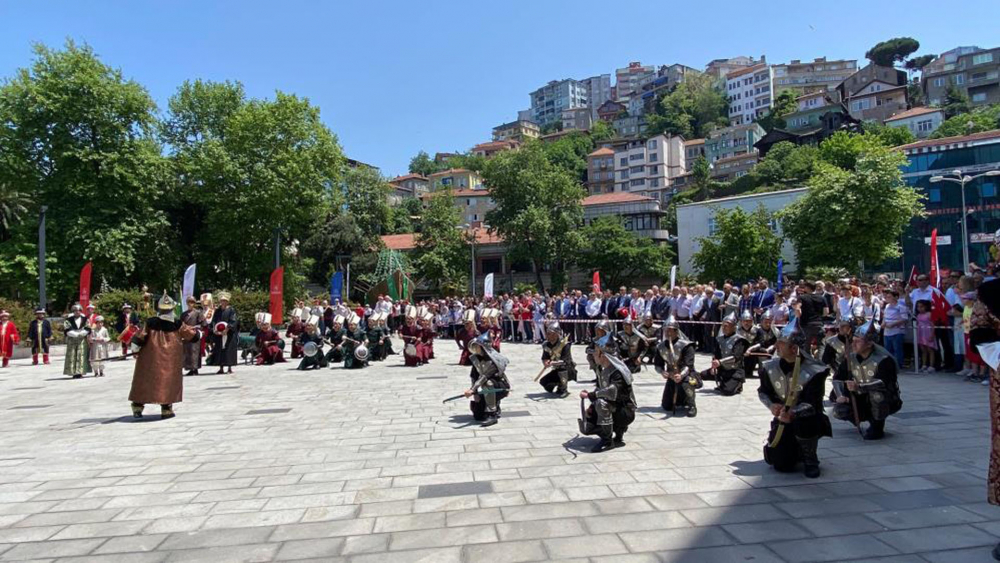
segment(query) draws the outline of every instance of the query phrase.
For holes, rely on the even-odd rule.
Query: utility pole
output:
[[[281,254],[281,250],[280,246],[281,242],[280,236],[281,234],[281,230],[278,226],[273,229],[274,239],[274,268],[276,269],[280,267]]]
[[[38,243],[38,264],[39,286],[39,307],[47,310],[46,283],[45,275],[46,271],[46,249],[45,234],[46,228],[45,223],[47,207],[43,205],[40,209]]]

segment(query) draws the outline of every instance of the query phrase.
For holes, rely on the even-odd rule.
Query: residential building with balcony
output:
[[[644,139],[633,139],[617,146],[614,153],[615,175],[615,192],[637,192],[644,195],[650,192],[662,190],[670,186],[670,179],[685,172],[685,155],[683,138],[678,136],[659,135]]]
[[[982,49],[975,47],[961,47],[943,54],[923,68],[921,82],[927,100],[930,105],[943,105],[949,88],[953,85],[967,94],[974,105],[1000,104],[1000,48]]]
[[[480,189],[454,189],[452,192],[455,206],[460,210],[460,221],[469,225],[480,224],[485,221],[485,217],[488,212],[495,209],[496,205],[489,194],[488,190]],[[433,193],[426,193],[421,198],[426,206],[434,195]]]
[[[718,159],[711,164],[711,170],[710,174],[711,178],[720,181],[731,181],[747,174],[758,162],[759,158],[757,152],[751,152],[726,158]]]
[[[582,107],[571,109],[563,110],[562,115],[562,127],[563,131],[576,130],[589,130],[592,124],[592,117],[593,113],[590,107]]]
[[[584,218],[584,223],[588,225],[598,218],[612,216],[619,217],[625,229],[638,237],[648,238],[659,244],[668,242],[668,230],[661,228],[661,223],[666,213],[657,199],[633,193],[606,193],[585,197],[582,203]]]
[[[732,210],[737,207],[748,213],[754,212],[761,206],[772,215],[771,224],[772,231],[781,236],[780,223],[773,215],[805,195],[807,187],[787,190],[755,194],[749,194],[678,205],[677,211],[678,262],[680,271],[685,274],[697,273],[693,263],[693,257],[700,249],[700,239],[714,236],[716,227],[713,217],[716,209]],[[782,243],[781,256],[784,261],[785,272],[796,272],[796,257],[792,243],[787,239]]]
[[[607,101],[612,99],[612,95],[611,74],[603,74],[579,80],[585,89],[587,103],[591,111],[591,120],[595,122],[598,118],[597,110],[600,106]]]
[[[837,87],[839,98],[846,106],[852,117],[862,121],[874,121],[880,123],[895,113],[908,109],[907,78],[906,72],[898,69],[869,64],[846,79]]]
[[[530,93],[533,121],[543,128],[552,123],[561,123],[562,114],[564,110],[590,106],[587,97],[587,88],[578,81],[571,79],[565,79],[556,81],[552,81]]]
[[[604,193],[610,193],[615,191],[615,150],[609,147],[603,147],[595,150],[587,156],[588,169],[587,180],[588,193],[592,195]]]
[[[394,195],[401,199],[409,197],[419,197],[429,191],[429,182],[427,178],[419,174],[406,174],[408,175],[398,176],[388,181],[393,188]]]
[[[444,188],[450,188],[454,190],[462,190],[466,189],[475,190],[484,190],[483,180],[476,172],[464,169],[449,169],[429,175],[428,180],[429,188],[431,192]]]
[[[885,120],[885,125],[891,127],[901,127],[909,129],[916,139],[924,139],[929,137],[945,120],[945,115],[943,109],[932,107],[916,107],[908,110],[897,112]]]
[[[685,158],[685,171],[689,172],[692,168],[695,162],[700,158],[705,156],[705,139],[692,139],[684,142]]]
[[[627,113],[628,109],[626,104],[611,100],[608,100],[598,107],[597,111],[599,119],[606,122],[611,123],[620,116],[623,112]]]
[[[716,59],[710,62],[706,66],[705,73],[710,75],[717,79],[725,79],[729,73],[762,63],[766,63],[766,59],[763,55],[760,60],[756,60],[752,57],[742,56],[738,56],[726,59]]]
[[[615,75],[616,77],[616,100],[625,101],[640,93],[639,84],[642,79],[655,74],[656,68],[651,65],[643,65],[639,62],[630,62],[627,67],[616,69]]]
[[[860,121],[852,117],[842,103],[835,103],[824,92],[817,92],[799,97],[798,102],[799,111],[781,116],[786,126],[773,129],[757,141],[754,145],[762,159],[775,144],[785,141],[799,145],[818,144],[838,131],[860,131]]]
[[[639,89],[643,112],[648,113],[654,111],[656,101],[682,82],[688,77],[701,72],[693,68],[680,64],[662,65],[656,73],[645,76],[639,82]]]
[[[810,62],[803,62],[799,60],[793,60],[789,63],[773,65],[774,79],[773,89],[775,97],[785,90],[792,90],[798,95],[802,95],[817,92],[835,91],[837,86],[857,70],[857,60],[845,59],[828,61],[825,57],[819,57]]]
[[[647,124],[646,119],[644,115],[628,115],[615,118],[612,122],[612,126],[618,136],[631,138],[643,136],[646,132]]]
[[[750,123],[769,113],[772,103],[772,86],[773,72],[770,65],[764,63],[731,72],[726,76],[725,92],[729,103],[728,117],[731,125],[740,125]]]
[[[746,124],[714,129],[706,137],[704,141],[704,155],[710,164],[718,160],[756,151],[754,144],[765,135],[764,129],[756,123]]]
[[[530,139],[537,139],[540,135],[540,127],[534,122],[520,119],[512,122],[503,124],[493,128],[492,135],[493,141],[515,141],[523,143]]]
[[[486,158],[490,158],[503,151],[516,149],[520,144],[519,142],[511,140],[505,141],[492,141],[475,145],[469,150],[474,155]]]

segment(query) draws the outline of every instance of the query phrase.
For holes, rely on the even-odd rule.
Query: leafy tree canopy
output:
[[[875,64],[881,66],[892,67],[899,63],[903,62],[909,56],[919,50],[920,45],[918,41],[910,37],[898,37],[883,41],[878,43],[865,53],[865,57]]]
[[[702,74],[687,77],[669,93],[663,96],[656,105],[655,112],[647,116],[647,134],[652,135],[663,133],[682,136],[686,139],[702,138],[715,126],[728,126],[728,101],[722,90],[715,87],[712,76]]]
[[[423,212],[421,223],[421,230],[416,239],[417,244],[413,261],[418,277],[428,281],[434,281],[442,292],[451,294],[463,292],[468,285],[470,257],[470,248],[464,232],[456,227],[460,220],[460,213],[454,202],[454,197],[450,188],[435,192],[430,199],[427,207]]]
[[[410,173],[427,176],[445,169],[441,164],[437,162],[424,151],[419,151],[411,160],[408,168]]]
[[[947,89],[943,106],[946,118],[951,118],[963,114],[969,113],[972,109],[972,103],[967,93],[953,84]]]
[[[1000,104],[976,108],[967,113],[957,115],[945,120],[939,128],[932,134],[931,138],[940,138],[966,135],[1000,128]]]
[[[778,260],[781,256],[782,239],[770,229],[771,215],[760,205],[754,212],[747,212],[740,208],[726,209],[714,209],[713,216],[715,230],[712,236],[697,238],[701,248],[692,256],[692,263],[699,272],[701,279],[719,281],[729,278],[741,280],[771,277],[775,274]]]
[[[798,108],[795,91],[791,90],[785,90],[775,97],[770,112],[765,116],[757,121],[759,125],[768,132],[774,129],[784,129],[787,125],[784,116],[796,112]]]
[[[590,131],[590,138],[594,143],[614,138],[616,134],[612,125],[607,122],[602,120],[598,120],[592,124]]]
[[[669,274],[673,253],[669,246],[656,245],[650,238],[640,238],[625,229],[618,217],[600,217],[582,229],[583,244],[575,263],[583,269],[600,272],[605,285],[609,287],[618,287],[622,285],[632,285],[644,277],[666,278]]]

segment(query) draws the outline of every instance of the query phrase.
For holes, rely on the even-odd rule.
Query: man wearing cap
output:
[[[400,334],[403,341],[404,348],[403,352],[405,365],[409,367],[415,367],[425,363],[421,350],[422,344],[420,340],[422,333],[422,329],[417,324],[417,308],[409,304],[405,310],[405,316],[404,325],[400,330]]]
[[[303,332],[300,334],[298,339],[303,347],[303,357],[297,369],[300,370],[307,370],[327,367],[327,362],[326,357],[323,352],[324,339],[319,329],[321,318],[317,315],[311,315],[305,323]],[[314,348],[314,353],[310,354],[307,352]]]
[[[434,349],[433,347],[435,335],[435,331],[432,325],[433,314],[426,310],[418,320],[420,331],[418,351],[422,354],[423,363],[429,363],[429,359],[434,359]]]
[[[846,389],[837,393],[834,416],[839,419],[854,422],[854,408],[858,415],[858,422],[870,422],[869,427],[864,434],[865,440],[874,440],[884,438],[884,428],[887,417],[899,411],[902,406],[901,394],[899,387],[896,361],[885,349],[875,343],[878,337],[880,325],[873,319],[855,329],[850,350],[845,361],[841,363],[834,378],[835,382],[842,382]]]
[[[600,436],[600,442],[590,451],[597,453],[625,445],[623,437],[635,417],[636,402],[632,386],[632,375],[627,365],[611,353],[618,348],[609,334],[595,341],[594,357],[599,369],[596,388],[590,391],[584,390],[579,393],[582,400],[590,400],[591,404],[584,412],[584,418],[579,421],[582,434]]]
[[[75,379],[81,378],[91,371],[87,341],[87,337],[90,331],[86,318],[82,313],[82,307],[78,304],[74,304],[70,316],[64,320],[63,328],[66,339],[66,355],[64,361],[64,375],[68,375]]]
[[[545,340],[542,344],[542,354],[541,359],[545,367],[552,368],[539,382],[548,393],[556,392],[562,399],[570,395],[567,389],[568,381],[576,381],[577,377],[576,370],[571,351],[572,344],[562,330],[556,320],[550,320],[545,327]]]
[[[716,339],[717,345],[713,357],[711,368],[702,372],[702,379],[713,378],[716,383],[716,388],[723,396],[729,396],[741,393],[745,379],[744,356],[750,344],[744,335],[737,330],[737,323],[735,314],[731,314],[722,320],[722,330]]]
[[[98,315],[93,304],[89,304],[85,307],[88,325],[92,330],[96,325],[96,319]]]
[[[455,333],[455,340],[461,352],[459,365],[466,366],[472,365],[469,359],[470,353],[468,349],[468,343],[480,335],[480,331],[477,327],[475,321],[475,309],[467,309],[462,314],[463,326]]]
[[[213,346],[209,364],[217,366],[218,370],[217,374],[222,374],[224,370],[231,374],[233,365],[237,363],[239,336],[239,328],[237,314],[230,304],[230,294],[226,292],[218,293],[219,306],[215,309],[211,322]]]
[[[634,321],[631,316],[626,316],[622,321],[622,330],[616,334],[619,347],[619,356],[629,368],[632,373],[638,373],[641,369],[641,359],[646,347],[646,342],[639,333],[634,330]]]
[[[356,351],[363,346],[367,350],[367,336],[364,330],[360,326],[360,317],[355,313],[351,313],[347,320],[347,328],[344,337],[344,343],[343,347],[344,357],[344,369],[357,369],[366,367],[368,363],[367,357],[359,358]]]
[[[38,355],[42,353],[44,365],[49,365],[49,346],[52,335],[52,330],[50,321],[46,319],[46,312],[44,308],[40,308],[35,311],[35,319],[30,322],[27,338],[31,341],[32,361],[32,365],[38,365]]]
[[[654,364],[655,370],[666,380],[661,400],[661,408],[668,412],[675,413],[679,407],[687,407],[687,417],[697,416],[696,397],[696,390],[702,387],[703,383],[695,369],[695,345],[680,331],[679,324],[674,317],[670,315],[664,324],[665,339],[655,348]]]
[[[134,418],[142,418],[145,404],[152,403],[161,405],[161,418],[165,419],[174,417],[173,404],[181,402],[183,397],[183,347],[185,343],[196,343],[202,336],[200,329],[196,326],[188,325],[175,318],[175,302],[165,292],[156,305],[157,316],[147,320],[142,331],[133,338],[133,344],[139,347],[129,398]]]
[[[278,332],[271,326],[271,314],[265,313],[261,320],[260,329],[256,335],[255,340],[255,345],[258,353],[255,359],[256,365],[271,365],[285,362],[283,355],[283,343]]]
[[[118,316],[115,326],[115,328],[119,335],[119,340],[122,346],[122,356],[127,356],[129,345],[133,336],[139,329],[139,322],[138,315],[132,310],[132,306],[125,302],[122,307],[122,311]]]
[[[752,376],[756,374],[756,370],[758,363],[758,358],[754,353],[757,349],[756,344],[763,334],[759,327],[755,325],[753,316],[750,310],[745,310],[741,313],[740,320],[740,324],[737,330],[747,341],[750,345],[744,355],[744,373],[748,376]]]
[[[471,398],[470,406],[474,419],[481,422],[484,427],[496,424],[501,414],[501,400],[508,395],[511,386],[504,372],[508,364],[508,359],[498,352],[494,351],[490,345],[488,335],[484,334],[475,339],[471,340],[468,344],[472,366],[470,373],[471,387],[463,392],[466,398]]]
[[[183,345],[183,368],[187,371],[187,375],[198,375],[202,362],[201,351],[202,343],[200,338],[198,342],[185,342]],[[200,330],[204,326],[206,321],[204,313],[199,306],[199,304],[195,297],[193,295],[186,297],[186,310],[182,313],[180,318],[182,323]]]
[[[771,412],[774,417],[764,450],[764,460],[779,472],[790,472],[801,460],[806,478],[816,478],[821,475],[817,453],[818,440],[824,436],[832,436],[832,428],[823,408],[823,394],[829,369],[806,353],[807,336],[799,328],[797,320],[793,319],[783,329],[776,345],[778,356],[762,363],[759,370],[760,385],[758,391],[759,399]]]
[[[325,357],[326,363],[332,368],[334,364],[343,362],[344,358],[344,338],[347,334],[347,330],[344,326],[346,318],[338,314],[333,317],[325,335],[326,340],[331,346]],[[320,320],[321,324],[326,321]]]
[[[10,360],[13,356],[14,345],[20,342],[20,338],[16,326],[10,319],[9,313],[5,310],[0,311],[0,357],[2,357],[2,367],[8,367]]]
[[[293,359],[301,358],[303,354],[302,343],[298,337],[305,331],[305,325],[302,318],[303,310],[297,307],[293,309],[288,327],[286,329],[285,337],[291,344],[291,352],[290,357]]]

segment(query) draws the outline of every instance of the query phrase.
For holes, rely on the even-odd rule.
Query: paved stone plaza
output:
[[[743,396],[726,398],[702,391],[698,418],[667,419],[658,407],[662,384],[651,368],[639,375],[635,389],[641,407],[623,448],[596,455],[588,452],[595,438],[577,436],[580,384],[571,387],[572,399],[550,399],[531,380],[540,367],[538,346],[504,345],[514,388],[499,425],[482,430],[471,418],[466,401],[440,402],[468,386],[468,368],[458,366],[454,343],[437,342],[438,358],[429,367],[405,368],[399,355],[365,370],[296,372],[291,363],[270,367],[237,367],[234,376],[205,375],[185,378],[185,399],[173,420],[159,421],[158,407],[150,406],[145,421],[132,422],[127,401],[133,362],[114,362],[103,379],[70,380],[61,375],[61,357],[53,366],[32,368],[23,360],[0,373],[0,560],[161,562],[298,560],[367,562],[517,562],[521,561],[740,562],[880,561],[885,563],[990,561],[989,550],[1000,538],[1000,511],[984,503],[989,427],[986,388],[951,375],[903,376],[904,409],[890,420],[886,441],[865,443],[849,425],[834,422],[835,438],[820,441],[823,476],[817,480],[770,471],[760,456],[770,415],[757,399],[754,379]],[[577,361],[586,363],[581,348],[573,348]]]

